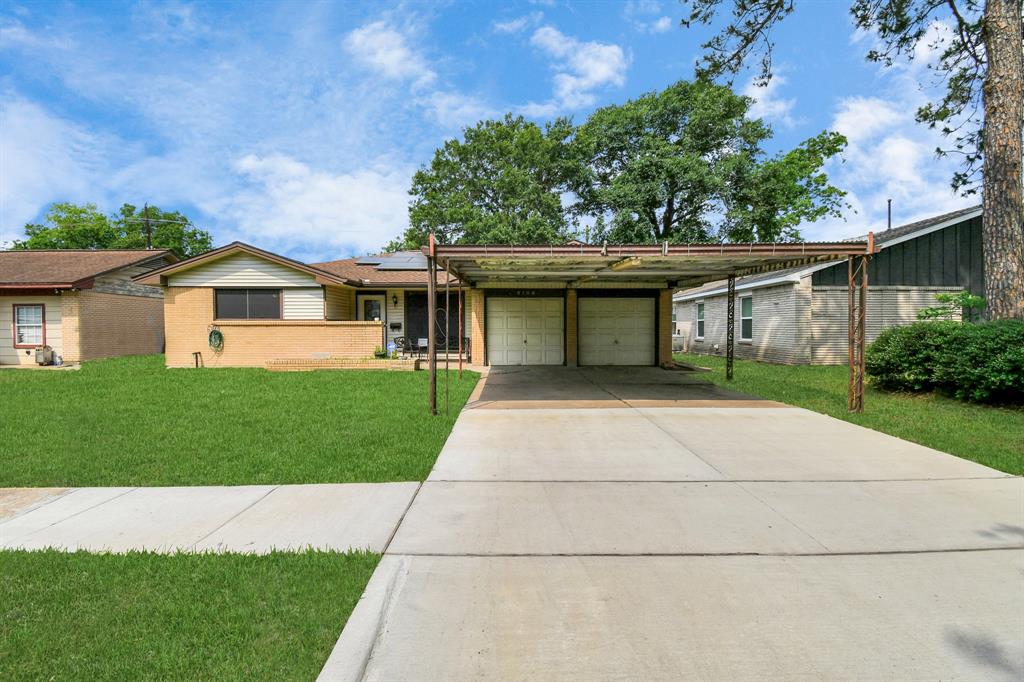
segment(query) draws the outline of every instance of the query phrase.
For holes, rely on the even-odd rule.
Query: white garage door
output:
[[[486,304],[486,340],[488,364],[493,365],[559,365],[563,363],[563,329],[564,325],[563,302],[562,298],[510,298],[488,297]]]
[[[628,298],[582,297],[578,299],[579,321],[579,362],[583,365],[655,365],[655,302],[653,298]]]

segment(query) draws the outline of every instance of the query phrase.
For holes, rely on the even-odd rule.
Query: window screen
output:
[[[43,344],[45,336],[44,329],[44,307],[40,305],[14,305],[14,321],[15,331],[14,346],[34,346]]]
[[[741,334],[740,338],[743,340],[752,340],[752,297],[745,297],[741,299]]]
[[[216,319],[247,319],[247,290],[243,289],[218,289],[216,292]]]
[[[281,291],[274,289],[216,289],[216,319],[281,319]]]
[[[696,307],[697,323],[697,329],[696,338],[703,338],[705,329],[704,326],[704,303],[698,303]]]
[[[280,290],[272,290],[256,289],[248,291],[248,315],[249,319],[280,319],[281,315]]]

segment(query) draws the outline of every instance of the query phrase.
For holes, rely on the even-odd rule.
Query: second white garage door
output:
[[[564,358],[564,325],[563,302],[562,298],[514,298],[488,297],[486,305],[486,340],[488,364],[493,365],[562,365]]]
[[[580,297],[578,302],[579,318],[579,361],[581,365],[655,365],[655,302],[653,298]]]

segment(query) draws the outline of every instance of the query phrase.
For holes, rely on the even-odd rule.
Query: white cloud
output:
[[[543,12],[537,11],[517,18],[502,22],[494,21],[491,28],[497,33],[518,33],[529,27],[539,23],[543,17]]]
[[[344,46],[351,55],[368,67],[387,78],[395,80],[410,80],[419,86],[426,86],[435,80],[436,74],[429,66],[424,58],[407,45],[406,36],[384,21],[380,20],[366,25],[352,31],[344,38]]]
[[[30,31],[20,22],[16,20],[5,22],[0,28],[0,48],[34,48],[43,49],[66,50],[73,47],[73,42],[66,38],[47,33],[46,34]]]
[[[647,29],[652,33],[661,33],[669,31],[672,28],[673,22],[671,18],[667,16],[663,16],[655,21],[650,23]]]
[[[809,239],[836,239],[865,234],[868,230],[879,231],[886,229],[886,199],[893,199],[893,221],[896,226],[977,203],[977,199],[957,196],[948,185],[957,162],[951,159],[935,159],[934,150],[941,142],[938,133],[914,122],[916,93],[911,91],[903,97],[890,100],[856,97],[840,100],[830,128],[847,136],[849,143],[842,162],[831,161],[827,168],[832,183],[849,191],[848,199],[856,213],[848,216],[848,221],[830,220],[804,226],[804,235]]]
[[[0,244],[23,237],[24,224],[36,217],[42,207],[54,201],[102,201],[107,197],[106,187],[94,187],[95,178],[107,178],[110,168],[106,161],[107,145],[118,148],[123,146],[52,114],[41,107],[8,91],[0,108]]]
[[[852,97],[841,100],[832,124],[833,129],[845,135],[853,143],[859,143],[868,140],[893,127],[905,117],[891,102],[876,97]]]
[[[962,197],[952,191],[950,184],[953,173],[960,168],[957,157],[937,158],[934,152],[937,147],[948,146],[951,140],[915,121],[915,113],[922,104],[945,88],[945,83],[931,78],[928,67],[937,55],[937,42],[948,38],[949,26],[935,21],[915,51],[913,61],[897,61],[892,67],[879,67],[873,95],[844,97],[837,102],[831,128],[844,134],[849,140],[844,162],[832,161],[827,167],[832,183],[849,191],[848,199],[856,211],[846,222],[831,220],[805,226],[804,235],[812,239],[844,238],[886,229],[886,200],[892,198],[894,225],[904,224],[979,203],[979,196]],[[867,49],[880,46],[877,36],[870,32],[854,30],[849,41],[855,53],[862,56]]]
[[[559,110],[574,110],[589,106],[595,102],[596,98],[592,91],[609,86],[622,86],[625,82],[625,73],[630,62],[620,46],[592,41],[585,42],[566,35],[551,26],[544,26],[537,29],[531,37],[531,44],[553,58],[552,68],[555,72],[553,99],[546,103],[531,103],[521,108],[526,114],[536,116],[548,115]]]
[[[624,5],[623,16],[638,32],[656,34],[669,31],[673,25],[673,21],[671,17],[662,14],[662,3],[656,0],[631,0]]]
[[[776,72],[773,78],[764,86],[758,86],[752,78],[743,89],[742,94],[754,100],[749,112],[753,117],[767,119],[781,124],[788,128],[794,127],[797,122],[793,117],[791,112],[796,103],[796,99],[788,99],[779,97],[778,89],[787,82],[785,77]]]
[[[498,111],[488,105],[480,99],[476,97],[455,92],[449,92],[435,91],[420,101],[427,108],[433,118],[438,124],[447,129],[458,129],[466,126],[470,126],[483,119],[494,118],[500,115]]]
[[[389,164],[386,160],[351,172],[333,173],[317,170],[294,158],[283,154],[247,155],[237,160],[233,168],[247,183],[246,189],[217,203],[216,210],[237,224],[243,236],[271,249],[278,248],[313,259],[336,258],[347,251],[366,252],[375,250],[388,240],[400,234],[407,225],[408,184],[413,170],[401,164]]]

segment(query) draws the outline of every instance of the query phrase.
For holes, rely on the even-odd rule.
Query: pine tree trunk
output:
[[[1024,119],[1024,55],[1022,51],[1022,23],[1021,0],[986,0],[984,19],[984,39],[988,62],[988,71],[983,88],[983,105],[985,113],[983,176],[983,244],[987,313],[988,319],[1024,318],[1024,200],[1022,194],[1022,123]]]

